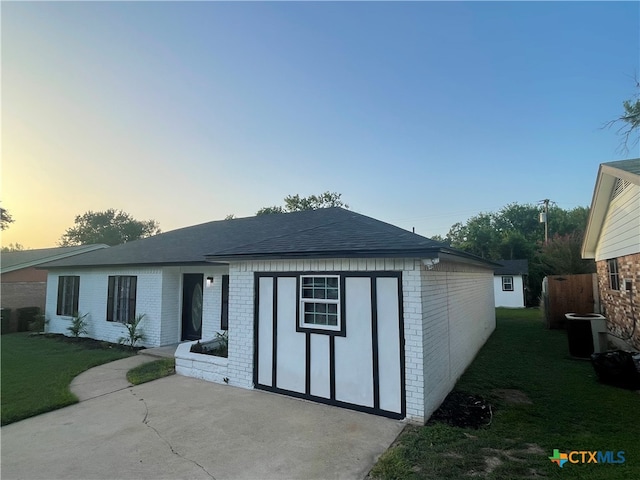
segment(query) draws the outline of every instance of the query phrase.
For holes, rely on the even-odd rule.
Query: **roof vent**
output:
[[[611,198],[614,199],[623,193],[624,190],[628,188],[631,184],[629,181],[618,178],[617,178],[615,183],[614,186],[612,196]]]

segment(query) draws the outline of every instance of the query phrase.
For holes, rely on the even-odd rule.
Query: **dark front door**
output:
[[[201,340],[202,326],[203,284],[203,274],[184,274],[183,279],[183,294],[182,317],[182,340]]]

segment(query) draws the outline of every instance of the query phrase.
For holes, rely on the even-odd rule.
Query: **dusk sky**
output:
[[[223,218],[228,214],[251,216],[262,206],[281,205],[285,196],[340,192],[352,210],[428,236],[446,234],[451,226],[481,212],[496,211],[510,203],[535,203],[547,197],[566,209],[590,204],[599,163],[640,156],[637,146],[627,153],[619,152],[621,137],[602,125],[622,114],[622,102],[636,94],[634,77],[640,76],[640,4],[636,2],[409,2],[301,3],[141,2],[2,2],[2,192],[0,200],[16,221],[2,233],[2,245],[17,242],[30,249],[54,246],[76,215],[91,210],[122,209],[140,220],[155,219],[164,231]]]

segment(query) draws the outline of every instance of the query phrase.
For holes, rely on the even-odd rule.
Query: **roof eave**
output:
[[[41,269],[40,265],[57,261],[67,258],[79,255],[93,251],[110,247],[105,244],[95,244],[73,251],[55,255],[41,259],[31,261],[5,268],[2,268],[1,273],[7,273],[18,270],[34,267],[37,269]]]
[[[591,259],[595,258],[595,253],[602,228],[605,219],[616,178],[621,178],[619,175],[623,173],[631,173],[605,165],[600,164],[591,203],[583,242],[581,250],[581,256],[585,259]]]
[[[205,257],[208,261],[222,261],[231,262],[257,260],[274,260],[281,259],[285,260],[302,259],[352,258],[405,258],[410,257],[421,258],[426,255],[436,256],[438,250],[422,249],[418,250],[331,250],[299,252],[278,252],[258,253],[236,254],[212,254]]]
[[[117,268],[134,267],[138,268],[143,267],[153,267],[176,266],[216,266],[215,262],[203,261],[175,261],[173,262],[158,262],[144,263],[140,262],[134,263],[114,263],[103,264],[70,265],[50,266],[42,265],[35,268],[45,270],[77,269],[94,268],[99,268],[103,269],[108,268]]]
[[[473,264],[485,267],[492,266],[498,266],[499,264],[460,251],[439,247],[434,248],[406,249],[362,250],[337,250],[298,252],[274,252],[258,254],[254,253],[242,254],[214,254],[206,256],[207,260],[214,261],[236,262],[258,260],[288,260],[311,259],[344,258],[408,258],[431,259],[438,258],[444,261]]]

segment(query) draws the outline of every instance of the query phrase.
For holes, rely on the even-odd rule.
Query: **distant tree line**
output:
[[[536,305],[540,295],[542,278],[547,275],[589,273],[595,272],[595,262],[581,259],[581,247],[589,212],[587,207],[578,207],[568,210],[552,205],[548,213],[549,242],[544,244],[544,225],[539,222],[539,205],[511,203],[497,212],[481,213],[468,219],[465,223],[455,223],[445,237],[437,236],[432,238],[453,247],[492,261],[522,259],[527,259],[529,263],[529,271],[527,301],[528,305]]]

